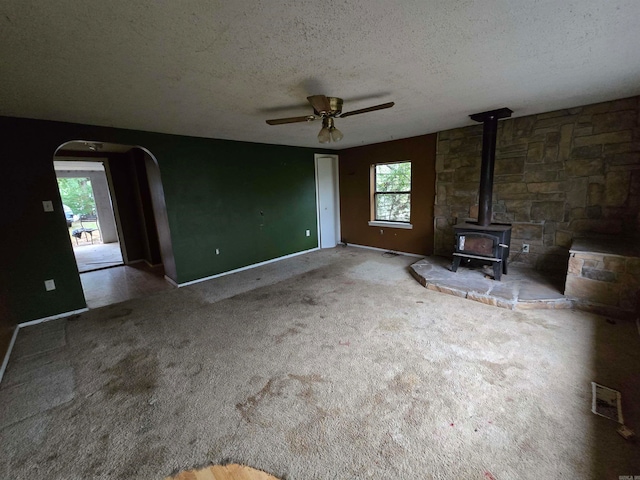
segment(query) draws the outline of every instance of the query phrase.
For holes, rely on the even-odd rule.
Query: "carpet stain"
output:
[[[407,329],[410,323],[406,319],[402,318],[389,318],[380,321],[378,325],[378,329],[383,331],[394,332],[402,331]]]
[[[405,394],[412,393],[416,386],[420,381],[419,377],[415,374],[410,372],[403,372],[398,374],[391,380],[387,382],[390,390],[396,393]]]
[[[114,319],[123,318],[129,316],[133,311],[133,309],[129,308],[120,308],[115,311],[109,314],[108,319]]]
[[[301,330],[297,328],[293,327],[288,329],[284,332],[274,336],[276,345],[277,344],[281,344],[287,337],[292,337],[301,333]]]
[[[319,304],[316,300],[316,299],[311,296],[306,295],[302,298],[301,302],[304,304],[312,306],[318,306]]]
[[[158,361],[154,353],[147,349],[137,349],[132,351],[112,367],[106,370],[112,376],[106,385],[107,392],[111,395],[122,393],[133,395],[138,395],[148,393],[156,388],[159,371]]]
[[[270,397],[280,395],[281,390],[281,386],[276,385],[276,378],[270,378],[267,382],[262,388],[262,389],[255,394],[249,397],[243,402],[236,404],[236,408],[244,420],[248,423],[253,423],[256,421],[255,414],[257,409],[264,400]]]

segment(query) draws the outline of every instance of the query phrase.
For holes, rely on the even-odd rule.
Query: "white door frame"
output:
[[[320,209],[318,163],[318,159],[328,157],[333,159],[334,196],[335,214],[335,231],[336,239],[335,243],[337,244],[341,241],[340,218],[340,206],[339,183],[339,170],[338,166],[339,158],[337,154],[314,154],[314,164],[316,187],[317,223],[318,241],[318,248],[321,248],[321,234],[322,236],[320,221]]]

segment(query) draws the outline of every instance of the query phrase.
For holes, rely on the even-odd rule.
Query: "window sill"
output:
[[[409,223],[397,222],[374,221],[369,221],[368,224],[369,226],[380,227],[391,228],[408,229],[412,229],[413,225]]]

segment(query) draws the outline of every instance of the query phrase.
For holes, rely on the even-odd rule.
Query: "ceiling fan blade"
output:
[[[340,117],[341,118],[364,113],[390,108],[396,104],[393,102],[389,102],[375,106],[369,107],[341,114]]]
[[[324,95],[313,95],[306,98],[313,107],[316,112],[320,113],[324,112],[328,112],[331,110],[330,106],[330,102],[328,98]]]
[[[276,119],[266,120],[266,123],[270,125],[277,125],[291,123],[310,121],[315,120],[316,117],[312,115],[307,115],[305,116],[293,117]]]

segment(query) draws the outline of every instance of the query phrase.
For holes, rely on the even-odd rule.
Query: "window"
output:
[[[397,162],[393,163],[376,164],[372,166],[373,216],[373,222],[400,222],[408,224],[410,222],[411,200],[411,162]]]

